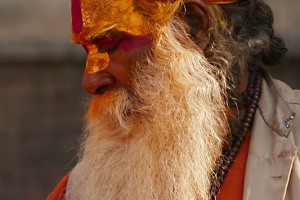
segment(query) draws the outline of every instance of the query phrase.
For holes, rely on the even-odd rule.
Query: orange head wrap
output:
[[[72,0],[72,40],[81,43],[89,51],[89,56],[86,69],[91,73],[95,73],[101,69],[109,63],[109,55],[95,43],[95,39],[107,37],[108,38],[104,41],[109,40],[108,45],[105,49],[110,49],[110,46],[116,46],[120,40],[116,35],[112,38],[114,32],[112,31],[126,33],[127,35],[141,37],[140,43],[148,42],[147,38],[151,32],[155,32],[154,27],[151,27],[149,21],[155,19],[158,24],[162,24],[168,20],[177,10],[183,2],[192,1],[208,4],[224,4],[233,3],[239,0],[158,0],[80,0]]]
[[[111,13],[112,14],[120,16],[121,13],[118,13],[117,8],[122,7],[127,10],[133,10],[130,5],[136,0],[128,0],[130,1],[122,0],[117,1],[113,0],[106,0],[102,2],[98,0],[72,0],[72,13],[73,33],[77,33],[81,32],[83,27],[90,26],[92,24],[97,26],[100,18],[100,21],[106,21],[106,18],[111,17]],[[131,16],[127,16],[127,13],[123,13],[123,14],[128,17],[122,21],[133,23],[136,27],[139,25],[141,26],[144,25],[139,23],[141,19],[141,15],[135,13]],[[225,4],[234,3],[240,0],[200,0],[207,4]],[[157,0],[157,2],[161,2],[165,3],[170,2],[180,2],[180,0]],[[109,11],[107,11],[107,7],[109,7],[110,5],[112,9]],[[146,31],[144,30],[137,30],[140,32]],[[127,27],[127,29],[132,29],[132,27]],[[200,1],[196,0],[194,1]],[[118,18],[120,17],[115,17]]]

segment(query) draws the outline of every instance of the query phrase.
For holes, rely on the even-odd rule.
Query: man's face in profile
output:
[[[150,22],[154,17],[146,14],[145,10],[154,8],[155,1],[134,1],[120,0],[116,1],[108,0],[98,1],[72,0],[72,40],[82,45],[86,50],[88,54],[85,71],[83,79],[83,86],[90,94],[95,95],[94,103],[98,98],[98,101],[103,100],[102,105],[104,105],[104,99],[110,98],[108,93],[113,92],[118,89],[132,90],[133,68],[136,64],[146,58],[145,54],[151,54],[151,48],[153,44],[153,40],[158,36],[158,30],[151,29]],[[160,14],[163,12],[168,12],[178,6],[180,1],[169,2],[167,0],[165,4],[159,3]],[[90,111],[91,117],[98,112],[99,102],[96,107],[92,102]],[[166,19],[160,21],[163,23]]]
[[[218,81],[221,74],[215,75],[210,64],[203,55],[201,49],[197,47],[187,34],[185,22],[174,13],[166,22],[158,24],[156,29],[147,29],[152,26],[150,18],[143,12],[152,12],[151,8],[155,5],[157,1],[148,0],[132,1],[119,0],[93,1],[81,1],[73,0],[73,40],[82,44],[88,52],[87,62],[83,80],[84,87],[93,96],[87,116],[87,124],[80,161],[72,173],[76,183],[73,189],[75,198],[88,196],[95,200],[100,196],[104,199],[179,199],[193,198],[194,190],[203,191],[202,197],[206,195],[209,189],[209,173],[212,169],[214,161],[221,151],[221,141],[225,134],[221,131],[226,129],[226,121],[223,111],[225,107],[223,99],[223,90]],[[164,1],[156,5],[166,11],[166,15],[179,6],[180,1]],[[139,13],[139,8],[145,11]],[[160,190],[166,188],[165,192]],[[196,168],[200,171],[192,170]]]
[[[131,52],[135,49],[142,47],[150,43],[149,34],[149,30],[147,30],[146,17],[139,12],[136,11],[132,1],[122,0],[117,1],[105,0],[100,3],[96,0],[92,1],[78,1],[76,0],[72,2],[72,10],[73,26],[72,39],[76,42],[81,43],[86,50],[87,50],[88,56],[86,67],[86,72],[91,74],[99,72],[104,70],[108,67],[109,63],[120,63],[127,65],[131,57],[133,57],[135,53]],[[128,74],[127,75],[128,66],[125,66],[120,77],[122,83],[127,82]],[[118,51],[120,49],[123,51]]]

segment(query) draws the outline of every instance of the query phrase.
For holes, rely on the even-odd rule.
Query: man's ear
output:
[[[209,10],[207,5],[201,0],[184,0],[184,5],[185,5],[183,13],[183,18],[189,26],[189,33],[197,45],[202,49],[206,47],[209,42],[208,34],[209,24]]]

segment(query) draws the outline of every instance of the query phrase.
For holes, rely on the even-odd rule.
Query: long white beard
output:
[[[216,160],[221,154],[222,142],[226,134],[227,126],[225,114],[224,90],[221,86],[219,73],[217,78],[210,64],[208,64],[199,51],[191,50],[194,46],[185,36],[179,35],[173,31],[178,29],[176,22],[164,30],[153,51],[154,58],[149,59],[142,64],[137,64],[134,70],[133,91],[120,90],[106,93],[108,97],[96,98],[92,104],[93,110],[98,105],[97,117],[89,117],[82,155],[78,164],[72,172],[69,182],[66,196],[66,200],[82,199],[97,200],[101,199],[108,200],[153,200],[158,199],[187,200],[198,199],[209,200],[210,179]],[[187,43],[184,48],[179,42],[181,39]],[[101,101],[101,105],[96,102]]]

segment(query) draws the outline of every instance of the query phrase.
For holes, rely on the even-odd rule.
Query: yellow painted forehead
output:
[[[179,6],[182,0],[164,0],[160,1],[150,0],[72,0],[72,21],[73,27],[72,36],[76,38],[80,37],[89,40],[90,38],[100,36],[108,31],[112,29],[132,35],[146,35],[153,31],[152,23],[153,21],[161,23],[168,20],[172,16]]]
[[[95,29],[101,34],[101,30],[104,31],[114,28],[119,31],[126,32],[130,34],[137,35],[146,34],[148,30],[147,29],[147,23],[146,25],[147,20],[145,16],[138,12],[133,4],[133,0],[101,0],[103,1],[95,0],[82,0],[81,4],[83,19],[83,27]]]

